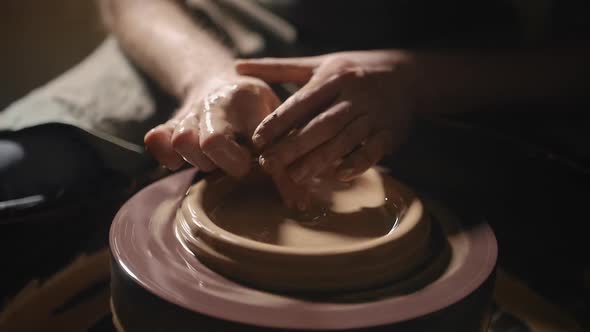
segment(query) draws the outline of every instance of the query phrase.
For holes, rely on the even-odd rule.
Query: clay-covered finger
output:
[[[332,138],[337,136],[339,132],[358,116],[359,111],[352,108],[349,102],[342,101],[337,103],[318,115],[300,130],[279,140],[277,143],[272,145],[263,152],[263,157],[267,160],[275,159],[283,165],[288,165],[302,157],[322,144]]]
[[[289,174],[296,183],[304,183],[308,181],[319,174],[335,162],[350,153],[370,135],[370,120],[367,115],[363,115],[353,121],[349,124],[335,137],[320,146],[289,167]]]
[[[232,136],[215,133],[211,134],[209,133],[201,134],[200,146],[202,150],[209,159],[213,161],[216,165],[230,175],[236,177],[241,177],[247,174],[251,168],[252,158],[250,152],[244,147],[237,143]]]
[[[379,162],[389,147],[392,133],[388,131],[380,131],[369,138],[364,144],[354,151],[344,159],[341,165],[337,168],[336,173],[337,178],[342,181],[349,181],[364,173],[367,170]]]
[[[175,170],[179,168],[184,164],[184,160],[178,154],[174,149],[171,142],[171,138],[176,122],[171,121],[158,126],[149,131],[144,138],[144,142],[147,149],[161,164],[171,170]]]
[[[273,112],[266,117],[258,126],[254,132],[252,140],[259,149],[263,149],[280,137],[286,135],[292,130],[302,125],[305,121],[326,108],[337,98],[342,82],[341,77],[335,77],[319,83],[319,79],[313,79],[301,89],[290,97]]]
[[[200,136],[199,138],[201,150],[208,158],[220,168],[230,175],[236,177],[241,177],[247,174],[250,169],[252,162],[252,157],[249,151],[246,147],[240,145],[236,142],[232,127],[227,121],[225,110],[219,106],[213,105],[208,105],[202,114],[199,125]]]
[[[310,206],[310,199],[306,188],[295,183],[293,181],[286,172],[282,171],[280,172],[276,172],[271,175],[274,183],[278,190],[285,205],[289,208],[293,209],[297,209],[303,211],[307,210]]]
[[[201,151],[199,139],[199,127],[197,117],[193,114],[189,114],[176,126],[171,139],[172,145],[176,152],[182,156],[184,160],[185,160],[192,165],[197,167],[201,170],[206,172],[214,170],[216,167],[210,159]]]

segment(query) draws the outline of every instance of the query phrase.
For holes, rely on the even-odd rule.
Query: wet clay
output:
[[[421,202],[400,184],[384,175],[382,179],[387,197],[399,207],[399,220],[394,230],[386,235],[350,245],[350,250],[330,251],[323,247],[313,248],[287,247],[251,240],[219,228],[214,229],[206,211],[212,212],[236,187],[237,183],[229,178],[208,176],[195,183],[195,171],[187,170],[152,184],[129,200],[117,214],[111,228],[110,245],[112,256],[112,289],[113,311],[126,331],[164,330],[169,331],[185,331],[198,326],[207,330],[235,330],[227,324],[243,324],[244,329],[256,330],[255,326],[263,328],[306,330],[373,330],[436,330],[473,331],[485,325],[485,313],[491,298],[489,286],[497,255],[497,246],[491,229],[484,224],[461,228],[459,220],[435,202],[430,201],[428,213],[422,213]],[[448,239],[449,261],[438,259]],[[310,291],[334,293],[314,293],[313,300],[300,296]],[[405,329],[415,320],[419,329]],[[435,217],[428,223],[427,215]],[[430,252],[431,259],[422,258]],[[298,216],[308,221],[308,215]],[[432,271],[442,269],[442,274]]]
[[[245,283],[269,290],[288,291],[323,292],[364,288],[407,277],[429,258],[431,235],[431,225],[423,210],[421,201],[404,186],[372,168],[351,183],[327,182],[316,183],[312,189],[314,205],[310,211],[300,212],[286,208],[268,177],[261,172],[253,172],[247,177],[238,181],[227,176],[209,176],[198,182],[189,189],[176,214],[176,222],[178,237],[185,247],[212,270]]]
[[[282,202],[279,194],[270,180],[264,179],[254,183],[250,181],[241,183],[208,212],[210,219],[218,226],[231,233],[257,241],[287,247],[316,248],[339,247],[361,242],[386,235],[394,229],[399,213],[394,207],[387,205],[387,199],[381,178],[377,172],[369,172],[360,178],[349,183],[323,182],[316,185],[313,193],[315,205],[310,211],[301,212],[287,208]]]

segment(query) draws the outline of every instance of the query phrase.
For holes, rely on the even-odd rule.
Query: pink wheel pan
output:
[[[357,232],[355,221],[346,220],[348,211],[332,214],[334,221],[316,224],[286,222],[269,230],[266,223],[252,223],[250,228],[236,222],[229,224],[220,217],[225,207],[230,218],[241,218],[237,210],[260,203],[265,209],[257,208],[255,213],[243,219],[266,220],[266,215],[276,213],[278,204],[264,194],[265,188],[253,179],[247,196],[238,197],[245,207],[232,203],[231,196],[242,184],[219,175],[211,175],[196,181],[196,171],[188,170],[170,176],[152,184],[135,195],[120,209],[111,226],[110,243],[112,258],[112,304],[115,323],[120,331],[333,331],[337,330],[380,331],[485,331],[488,323],[493,281],[497,255],[497,245],[493,232],[487,224],[466,227],[450,212],[435,202],[423,201],[404,185],[373,169],[351,188],[343,190],[342,206],[345,210],[359,201],[371,201],[359,188],[372,190],[378,178],[383,185],[384,207],[361,207],[353,218],[368,219],[359,227],[371,227]],[[388,226],[371,221],[379,218],[396,220]]]

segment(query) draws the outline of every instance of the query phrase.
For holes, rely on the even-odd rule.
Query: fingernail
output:
[[[253,143],[259,148],[263,147],[265,145],[265,141],[264,140],[260,134],[255,134],[252,138]]]
[[[183,160],[189,164],[194,167],[195,165],[196,167],[196,164],[183,155],[182,158]]]
[[[292,172],[291,173],[291,177],[293,181],[297,184],[299,184],[303,183],[308,173],[308,169],[304,167],[303,168],[299,168]]]
[[[262,168],[266,171],[271,173],[275,170],[277,166],[277,162],[275,158],[270,157],[266,157],[261,155],[259,158],[259,163]]]
[[[345,170],[338,171],[337,176],[339,180],[345,181],[350,179],[354,172],[354,170],[352,169],[343,169]]]

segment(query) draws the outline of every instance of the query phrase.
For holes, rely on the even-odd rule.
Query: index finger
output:
[[[246,59],[236,61],[236,70],[239,74],[256,77],[268,83],[291,83],[304,84],[310,80],[313,75],[314,70],[320,61],[321,57],[305,57],[303,58],[274,58]]]
[[[254,132],[252,139],[257,148],[262,149],[280,137],[285,135],[302,124],[308,119],[331,104],[339,95],[342,78],[341,76],[335,76],[326,80],[320,77],[315,77],[297,92],[290,97],[273,112],[266,117],[258,126]]]

